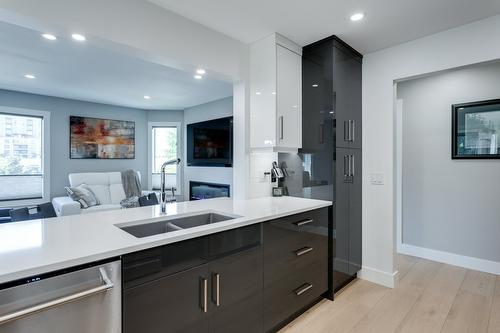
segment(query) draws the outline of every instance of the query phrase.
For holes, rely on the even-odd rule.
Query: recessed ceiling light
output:
[[[28,79],[34,79],[37,77],[32,74],[25,74],[24,77]]]
[[[258,95],[261,95],[261,92],[257,92],[254,94]]]
[[[272,95],[276,95],[276,92],[272,92]]]
[[[72,38],[77,41],[80,41],[81,42],[86,40],[86,37],[85,36],[80,34],[74,33],[73,35],[72,33]]]
[[[200,80],[198,79],[202,79],[202,76],[200,75],[194,75],[194,78]]]
[[[352,15],[351,14],[350,20],[353,21],[359,21],[363,19],[364,18],[364,14],[362,13],[356,13]]]
[[[53,41],[57,39],[57,37],[53,35],[48,33],[43,33],[45,34],[41,34],[42,37],[48,40],[49,40]]]
[[[148,95],[144,95],[144,97],[143,95],[144,99],[148,100],[152,98]]]
[[[204,69],[200,68],[196,70],[196,73],[200,75],[202,75],[206,73],[206,71]]]
[[[315,88],[318,87],[320,86],[317,84],[314,84],[311,86]]]

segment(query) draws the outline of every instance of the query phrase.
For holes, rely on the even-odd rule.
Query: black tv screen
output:
[[[198,123],[190,124],[187,125],[187,166],[205,166],[228,167],[232,167],[232,157],[233,153],[232,148],[233,132],[232,134],[233,120],[232,116]]]

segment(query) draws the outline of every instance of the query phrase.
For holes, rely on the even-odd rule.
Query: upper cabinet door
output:
[[[297,149],[302,147],[302,61],[301,56],[280,45],[277,45],[277,118],[278,146],[286,148],[293,148]]]
[[[302,152],[307,153],[312,153],[321,152],[327,149],[331,150],[333,139],[332,135],[333,103],[333,71],[332,67],[333,61],[333,47],[331,42],[325,45],[308,48],[303,50],[302,75],[303,78],[302,87]]]
[[[350,148],[362,148],[362,60],[358,57],[352,57],[349,62],[349,99],[350,103],[349,114],[349,118],[351,121],[350,127],[351,135]]]
[[[274,36],[270,36],[255,43],[250,46],[250,147],[258,149],[274,148],[277,144],[276,125],[277,118],[276,113],[276,74],[277,70],[276,53],[276,45]]]
[[[302,62],[301,55],[302,49],[291,41],[277,34],[274,34],[250,45],[250,148],[254,151],[296,152],[302,145]]]
[[[350,110],[351,106],[350,77],[350,61],[349,54],[336,47],[334,49],[334,63],[333,67],[334,87],[334,113],[336,121],[336,147],[350,148],[350,136],[351,114]]]

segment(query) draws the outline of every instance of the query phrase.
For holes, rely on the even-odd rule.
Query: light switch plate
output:
[[[372,185],[383,185],[384,183],[384,178],[383,174],[377,173],[372,173],[370,176],[370,181]]]

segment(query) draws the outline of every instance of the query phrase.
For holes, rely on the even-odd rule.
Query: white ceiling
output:
[[[148,0],[170,10],[243,42],[250,43],[274,32],[282,34],[303,46],[333,34],[338,36],[362,53],[368,53],[495,15],[500,14],[500,0],[301,0],[220,0],[216,1],[198,0]],[[352,14],[360,11],[365,14],[365,19],[358,22],[352,22],[348,19]]]
[[[66,36],[59,36],[58,41],[49,41],[40,37],[40,32],[3,22],[0,22],[0,89],[6,89],[52,96],[138,108],[168,110],[183,109],[232,95],[232,84],[210,78],[210,72],[201,80],[194,80],[193,74],[145,61],[93,45],[91,38],[83,43],[76,42]],[[22,76],[27,73],[34,74],[37,79],[29,80]],[[151,100],[144,100],[143,95],[151,95]]]

